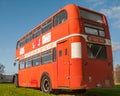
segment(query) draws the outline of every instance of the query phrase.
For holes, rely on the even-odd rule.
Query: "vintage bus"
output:
[[[15,75],[14,82],[15,86],[30,87],[40,88],[43,92],[48,93],[55,89],[66,89],[75,90],[93,88],[98,88],[96,87],[105,88],[109,88],[114,86],[113,75],[113,62],[112,55],[111,42],[108,24],[105,16],[101,13],[85,8],[78,6],[74,4],[69,4],[61,9],[41,23],[30,31],[17,41],[16,50],[16,60],[18,63],[18,74]]]

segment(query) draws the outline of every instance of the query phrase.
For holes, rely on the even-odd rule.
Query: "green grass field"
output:
[[[0,84],[0,96],[57,96],[55,95],[57,94],[45,94],[40,91],[40,90],[28,88],[17,88],[13,86],[15,85],[11,84]],[[120,96],[120,85],[116,85],[115,88],[103,89],[91,89],[87,90],[87,92],[83,95],[78,95],[81,93],[77,93],[77,96]],[[65,91],[63,94],[62,92],[58,94],[57,95],[62,96],[71,96],[69,95],[76,96],[72,91],[72,93],[70,92],[69,94],[69,91],[66,95]]]
[[[53,96],[55,96],[50,94],[50,95],[49,94],[45,94],[40,91],[40,90],[28,88],[17,88],[13,86],[15,85],[11,84],[0,84],[0,96]]]
[[[110,88],[98,89],[91,89],[87,90],[86,96],[120,96],[120,85],[116,85],[114,88]]]

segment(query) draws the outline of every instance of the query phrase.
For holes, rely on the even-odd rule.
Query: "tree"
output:
[[[116,83],[120,83],[120,65],[118,64],[115,69],[115,81]]]
[[[0,63],[0,74],[1,76],[4,72],[5,66],[4,65]]]

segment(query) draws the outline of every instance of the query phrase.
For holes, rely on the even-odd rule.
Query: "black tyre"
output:
[[[50,93],[52,91],[52,87],[51,82],[49,76],[45,75],[42,77],[41,84],[41,90],[45,93]]]
[[[15,87],[19,87],[18,82],[18,77],[17,74],[14,78],[14,83]]]

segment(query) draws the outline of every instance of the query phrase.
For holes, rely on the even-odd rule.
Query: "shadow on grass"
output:
[[[56,90],[52,93],[56,96],[85,96],[85,90],[78,90],[74,91],[68,90]]]
[[[115,87],[113,88],[104,88],[92,89],[88,89],[85,94],[84,92],[83,92],[79,90],[80,91],[76,91],[64,90],[59,90],[58,92],[54,93],[52,93],[56,96],[120,96],[120,85],[115,85]]]

